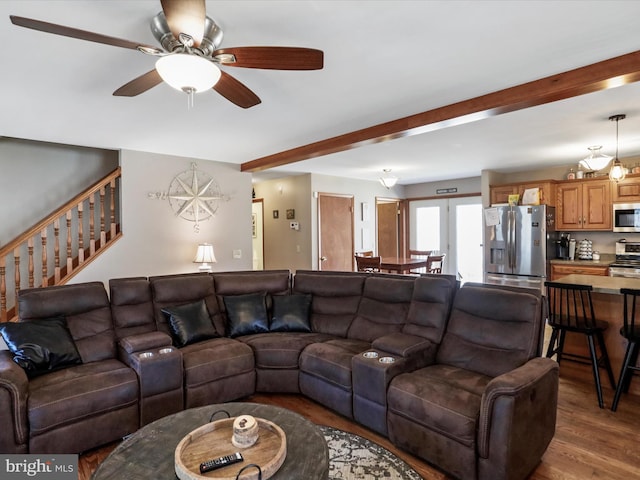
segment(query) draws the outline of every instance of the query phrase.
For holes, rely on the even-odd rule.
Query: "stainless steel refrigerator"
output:
[[[544,283],[550,272],[550,260],[556,257],[557,235],[555,228],[555,208],[544,205],[535,206],[498,206],[485,209],[484,222],[485,227],[484,238],[485,251],[484,266],[484,282],[488,283],[533,288],[544,290]]]

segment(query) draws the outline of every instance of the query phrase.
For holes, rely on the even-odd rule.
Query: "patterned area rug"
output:
[[[405,462],[386,449],[360,436],[325,426],[320,427],[329,447],[329,480],[422,480],[422,477]]]

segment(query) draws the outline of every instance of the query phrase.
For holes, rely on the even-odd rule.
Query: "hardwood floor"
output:
[[[530,477],[530,480],[583,480],[588,479],[629,480],[640,479],[640,396],[624,395],[616,412],[598,408],[594,387],[591,383],[561,376],[556,434],[540,464]],[[426,480],[441,480],[449,478],[441,472],[409,454],[398,450],[384,438],[357,424],[346,419],[299,395],[256,394],[244,400],[280,406],[297,412],[315,423],[329,425],[368,438],[395,453],[409,464]],[[79,459],[79,480],[88,480],[97,466],[115,447],[116,443],[85,453]],[[613,390],[604,388],[605,401],[608,408],[613,397]],[[634,382],[640,381],[637,377]]]

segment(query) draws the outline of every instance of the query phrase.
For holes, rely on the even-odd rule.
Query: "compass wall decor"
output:
[[[207,220],[215,214],[219,207],[219,201],[229,199],[222,194],[218,183],[207,173],[199,169],[194,161],[190,168],[176,175],[171,182],[167,192],[157,192],[149,193],[149,198],[167,199],[175,215],[189,221],[194,222],[194,232],[199,233],[201,222]]]

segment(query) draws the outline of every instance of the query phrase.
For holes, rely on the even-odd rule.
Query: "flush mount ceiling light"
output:
[[[618,155],[619,144],[618,141],[618,122],[626,118],[626,114],[617,114],[609,117],[609,120],[616,122],[616,152],[614,160],[611,168],[609,172],[609,176],[610,180],[617,182],[622,181],[625,177],[625,173],[624,168],[619,160]]]
[[[605,168],[609,163],[611,161],[612,157],[601,153],[602,146],[597,145],[588,147],[590,155],[579,162],[579,163],[584,169],[592,171],[601,170]]]
[[[392,175],[390,175],[391,169],[383,169],[383,175],[379,180],[382,185],[388,189],[389,189],[395,186],[398,181],[398,178]]]

